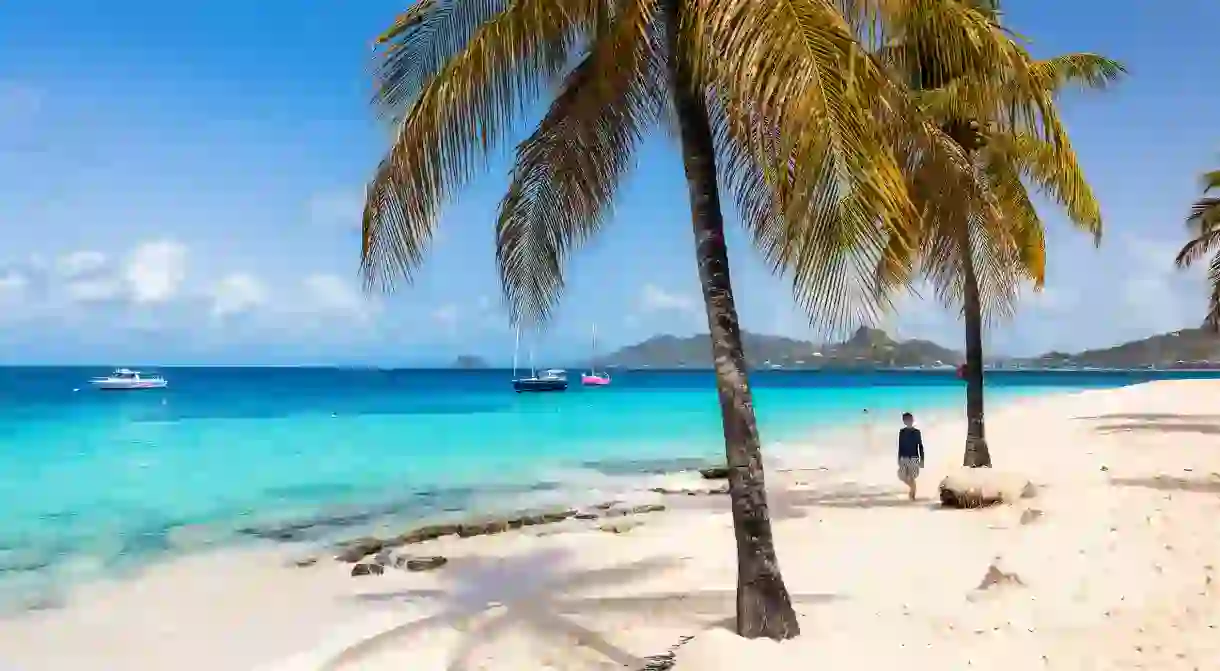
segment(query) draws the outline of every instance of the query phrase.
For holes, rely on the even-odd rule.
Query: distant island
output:
[[[862,326],[846,341],[819,345],[812,342],[784,337],[743,332],[743,342],[749,367],[756,369],[951,368],[964,362],[964,353],[926,340],[895,340],[882,330]],[[1105,348],[1073,353],[1051,352],[1035,357],[1000,357],[989,359],[988,368],[1017,369],[1110,368],[1119,369],[1159,368],[1220,368],[1220,337],[1202,329],[1185,329]],[[622,348],[599,359],[598,365],[631,368],[711,368],[710,346],[707,333],[685,337],[658,335],[637,344]]]
[[[491,368],[486,360],[480,357],[471,355],[462,355],[457,357],[451,365],[452,368],[463,369],[480,369]]]
[[[1078,367],[1135,369],[1140,368],[1220,368],[1220,336],[1203,329],[1194,328],[1169,332],[1107,348],[1088,350],[1077,353],[1050,352],[1039,357],[1023,359],[1013,359],[1006,362],[1010,366],[1046,368]]]
[[[930,367],[950,367],[963,362],[964,354],[925,340],[896,341],[883,330],[861,327],[848,339],[842,342],[820,345],[811,342],[784,337],[743,332],[742,337],[748,365],[752,368],[793,368],[797,369],[903,367],[919,366]],[[686,337],[660,335],[612,353],[601,359],[598,365],[631,368],[709,368],[712,362],[707,333]]]

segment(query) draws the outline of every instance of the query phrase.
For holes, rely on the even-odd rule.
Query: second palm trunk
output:
[[[967,430],[966,443],[963,458],[963,465],[972,468],[993,466],[985,436],[984,411],[984,383],[982,325],[982,308],[977,275],[974,263],[973,250],[968,228],[962,228],[963,319],[965,328],[966,367],[965,365]]]

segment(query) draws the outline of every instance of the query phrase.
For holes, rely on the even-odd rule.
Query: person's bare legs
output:
[[[908,481],[909,493],[909,500],[914,501],[917,495],[917,478],[913,478]]]

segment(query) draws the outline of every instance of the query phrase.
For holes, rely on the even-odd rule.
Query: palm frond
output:
[[[1206,196],[1193,203],[1186,221],[1188,227],[1195,235],[1220,227],[1220,197]]]
[[[1100,55],[1089,53],[1070,53],[1032,62],[1031,69],[1032,77],[1049,91],[1056,94],[1070,89],[1093,90],[1106,90],[1119,81],[1127,72],[1126,67],[1120,62]]]
[[[378,59],[376,66],[374,102],[382,116],[399,117],[420,91],[426,81],[440,71],[449,60],[466,48],[478,28],[505,9],[510,0],[419,0],[399,16],[392,26],[375,39]]]
[[[1103,228],[1100,206],[1084,175],[1066,134],[1055,144],[1029,134],[1014,134],[998,133],[990,136],[987,151],[993,162],[1006,161],[1035,187],[1037,191],[1063,208],[1071,221],[1082,230],[1093,235],[1095,243],[1100,243]]]
[[[760,207],[775,207],[775,213],[742,212],[748,221],[759,222],[773,216],[790,228],[785,246],[774,250],[786,262],[807,258],[805,250],[838,260],[815,269],[809,265],[791,268],[796,297],[815,322],[834,328],[876,309],[867,295],[851,296],[841,288],[852,284],[847,276],[866,277],[875,258],[913,214],[900,171],[872,114],[872,104],[893,84],[856,41],[851,25],[825,0],[796,0],[780,3],[759,3],[746,0],[692,0],[679,57],[691,60],[699,80],[715,92],[714,105],[720,109],[721,123],[734,126],[718,134],[734,138],[738,152],[721,152],[728,163],[754,161],[779,200],[759,199]],[[722,173],[739,169],[722,165]]]
[[[1046,263],[1044,226],[1021,178],[1018,165],[992,155],[984,156],[985,163],[983,167],[992,193],[997,203],[996,212],[999,222],[1009,237],[1009,241],[1015,253],[1014,259],[1019,267],[1016,274],[1022,275],[1033,283],[1035,289],[1040,289],[1044,285]]]
[[[499,13],[480,24],[462,48],[424,83],[399,122],[392,146],[367,189],[363,225],[361,270],[367,287],[391,288],[399,276],[410,282],[412,270],[422,261],[440,206],[484,164],[488,154],[523,111],[523,107],[562,72],[570,50],[593,29],[600,11],[598,0],[512,0]],[[407,96],[387,89],[386,105]],[[396,67],[409,68],[411,64],[395,59]],[[383,75],[394,81],[394,71]]]
[[[657,0],[625,0],[611,28],[593,44],[583,61],[574,68],[535,133],[518,147],[511,185],[501,204],[497,225],[497,261],[504,294],[514,321],[524,318],[542,321],[548,318],[562,287],[565,256],[595,233],[607,216],[620,180],[631,166],[632,156],[645,130],[660,118],[667,92],[657,38],[651,30],[657,10]]]
[[[1205,319],[1204,326],[1213,333],[1220,333],[1220,253],[1212,257],[1209,267],[1207,280],[1211,286],[1209,297],[1208,312]]]
[[[1180,268],[1188,268],[1205,255],[1220,250],[1220,228],[1203,232],[1186,243],[1180,250],[1175,259],[1175,265]]]
[[[1204,194],[1211,192],[1211,191],[1220,189],[1220,170],[1214,170],[1206,173],[1201,177],[1201,183]]]

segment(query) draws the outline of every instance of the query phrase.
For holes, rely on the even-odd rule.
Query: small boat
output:
[[[131,390],[158,389],[167,387],[167,381],[160,375],[147,375],[140,372],[124,368],[120,368],[107,377],[95,378],[89,381],[94,388],[101,390]]]
[[[564,391],[568,388],[568,381],[565,370],[560,369],[549,369],[538,375],[533,365],[533,353],[531,348],[530,355],[530,364],[531,373],[529,377],[517,377],[518,362],[519,332],[518,326],[514,348],[513,369],[513,378],[512,382],[514,390],[519,393],[526,392],[541,392]]]
[[[535,374],[527,378],[514,378],[513,385],[516,392],[524,392],[565,391],[568,387],[568,381],[565,372],[554,369],[545,371],[540,375]]]
[[[581,379],[581,385],[595,387],[608,386],[611,382],[611,378],[608,372],[598,373],[595,367],[595,363],[597,348],[597,342],[596,327],[594,325],[592,335],[592,346],[589,372],[582,374]]]

